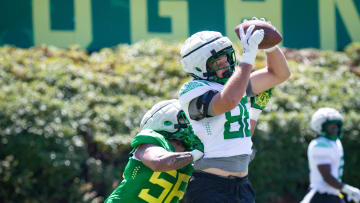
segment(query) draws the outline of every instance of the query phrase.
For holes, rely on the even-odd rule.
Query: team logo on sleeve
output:
[[[272,89],[270,89],[268,90],[263,92],[256,96],[255,96],[252,106],[257,107],[258,107],[258,108],[263,110],[266,106],[270,99],[272,95]]]
[[[200,80],[202,81],[192,81],[185,84],[184,84],[180,90],[180,96],[181,96],[186,93],[198,87],[206,85],[210,85],[206,81]]]

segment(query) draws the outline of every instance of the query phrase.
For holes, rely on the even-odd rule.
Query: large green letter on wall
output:
[[[278,29],[281,34],[282,32],[282,0],[263,0],[257,1],[251,0],[253,1],[237,0],[225,0],[226,20],[226,32],[228,37],[233,41],[238,39],[234,31],[235,26],[241,23],[243,19],[247,18],[248,19],[255,16],[259,18],[263,17],[267,20],[271,21],[274,26]]]
[[[92,39],[92,29],[91,6],[91,0],[74,0],[75,16],[74,14],[75,24],[74,22],[75,27],[73,31],[57,31],[51,30],[50,17],[50,9],[49,0],[33,0],[32,6],[33,8],[33,15],[34,45],[49,44],[61,47],[67,47],[73,44],[78,44],[83,47],[87,47],[91,43]]]
[[[321,49],[326,49],[337,50],[337,39],[336,35],[337,31],[336,24],[336,18],[335,9],[337,8],[343,21],[349,35],[352,41],[360,41],[360,20],[359,15],[353,2],[353,0],[319,0],[319,13],[320,29]]]
[[[160,38],[166,40],[183,40],[187,38],[189,31],[188,16],[187,1],[159,1],[159,16],[171,18],[171,33],[150,33],[148,30],[148,23],[147,4],[147,0],[130,0],[131,35],[131,39],[132,43],[142,40],[145,40],[153,38]]]

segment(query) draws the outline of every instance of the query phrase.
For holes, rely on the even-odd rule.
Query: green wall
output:
[[[254,16],[264,17],[272,22],[283,34],[283,46],[291,48],[313,48],[337,50],[342,50],[349,42],[360,41],[360,0],[192,0],[58,0],[0,0],[0,45],[10,44],[22,47],[45,44],[50,44],[62,47],[68,47],[73,44],[78,44],[91,50],[97,50],[103,47],[110,47],[122,43],[131,43],[156,37],[171,41],[183,40],[190,35],[201,30],[214,30],[219,31],[235,40],[234,28],[242,19]]]

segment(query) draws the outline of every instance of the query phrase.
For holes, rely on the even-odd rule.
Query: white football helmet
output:
[[[230,65],[229,67],[224,67],[223,69],[231,67],[233,72],[236,62],[235,53],[232,47],[232,42],[228,38],[223,36],[220,32],[210,31],[204,31],[200,32],[197,32],[187,39],[181,49],[181,63],[184,70],[192,76],[197,79],[202,79],[223,83],[225,82],[218,79],[214,70],[212,74],[207,67],[207,61],[212,57],[216,58],[219,56],[226,54]],[[227,79],[231,76],[232,72],[227,75]]]
[[[178,124],[178,115],[181,110],[181,107],[178,101],[179,100],[174,99],[172,100],[168,100],[162,101],[156,104],[144,115],[140,124],[141,129],[151,129],[157,131],[175,132],[179,129],[175,128],[175,124]]]
[[[156,131],[161,134],[167,139],[177,139],[182,141],[187,148],[191,148],[197,146],[201,147],[198,142],[198,139],[195,135],[189,121],[186,116],[184,112],[181,108],[179,101],[175,99],[169,100],[162,101],[154,105],[143,117],[140,125],[141,129],[150,129]]]
[[[316,133],[320,135],[323,133],[324,133],[323,125],[328,122],[337,122],[340,124],[340,128],[342,127],[343,121],[344,120],[342,116],[337,110],[332,108],[325,107],[317,110],[313,115],[311,121],[311,129],[315,131]],[[340,135],[341,131],[341,128],[339,132]]]

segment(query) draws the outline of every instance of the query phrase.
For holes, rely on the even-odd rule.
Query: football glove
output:
[[[253,33],[252,34],[253,29],[254,31],[255,25],[251,25],[247,30],[245,35],[245,33],[242,24],[240,27],[240,36],[243,53],[242,57],[241,62],[246,63],[252,65],[254,64],[258,49],[258,45],[260,44],[264,37],[264,30],[257,30]]]
[[[359,203],[360,201],[360,191],[359,189],[349,185],[345,184],[344,184],[343,188],[340,190],[347,195],[349,199],[353,200],[355,203]]]
[[[194,150],[198,150],[202,152],[204,152],[204,146],[200,139],[195,135],[193,136],[192,145],[189,151]]]
[[[204,154],[204,146],[200,139],[195,135],[193,136],[192,147],[190,149],[191,151],[190,152],[193,157],[193,161],[196,161],[202,158]]]
[[[193,150],[190,152],[193,158],[193,160],[194,162],[202,158],[204,154],[204,153],[196,149],[194,150]]]

